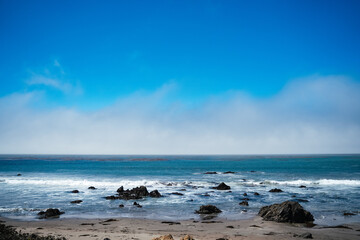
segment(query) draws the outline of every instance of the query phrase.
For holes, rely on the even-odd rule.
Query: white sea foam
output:
[[[341,180],[337,179],[330,179],[310,180],[304,180],[298,179],[300,180],[283,181],[279,181],[271,180],[264,181],[261,183],[268,184],[288,185],[312,185],[329,186],[336,185],[342,186],[340,185],[347,186],[360,186],[360,180],[356,180],[344,179]],[[255,184],[259,184],[262,182],[258,182]]]

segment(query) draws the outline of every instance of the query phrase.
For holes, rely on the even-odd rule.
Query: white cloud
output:
[[[60,91],[64,93],[65,94],[73,94],[78,95],[82,94],[83,90],[78,82],[75,84],[70,81],[66,80],[64,80],[64,76],[66,75],[63,69],[58,60],[54,60],[54,61],[53,65],[49,68],[45,68],[43,72],[44,73],[32,73],[32,75],[29,79],[25,81],[27,85],[32,86],[40,86],[38,85],[49,87]]]
[[[0,153],[20,153],[99,154],[263,154],[270,153],[277,154],[300,153],[360,153],[360,87],[358,83],[341,76],[323,77],[317,76],[309,78],[292,81],[279,93],[267,99],[258,99],[239,92],[226,93],[213,97],[200,106],[190,108],[179,100],[169,102],[176,88],[175,84],[165,85],[153,93],[138,92],[126,98],[119,99],[115,104],[93,112],[87,112],[66,108],[56,108],[48,110],[36,110],[30,106],[35,97],[40,98],[38,92],[25,95],[18,94],[0,99]]]

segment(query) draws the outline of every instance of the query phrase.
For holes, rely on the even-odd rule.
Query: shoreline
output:
[[[76,218],[63,218],[31,221],[16,220],[2,217],[0,219],[4,225],[15,227],[17,231],[25,233],[35,233],[42,236],[49,235],[57,237],[64,237],[69,240],[82,239],[87,240],[101,240],[108,238],[112,240],[117,239],[128,239],[149,240],[164,235],[171,234],[176,240],[188,234],[197,240],[215,240],[220,238],[227,239],[267,239],[271,240],[280,239],[302,239],[293,235],[300,235],[306,233],[311,233],[314,239],[358,239],[360,235],[360,223],[355,223],[329,227],[317,225],[313,227],[307,227],[303,224],[293,224],[264,221],[261,217],[257,216],[248,220],[231,220],[216,218],[209,220],[202,220],[198,221],[192,220],[170,221],[135,218],[88,219]]]

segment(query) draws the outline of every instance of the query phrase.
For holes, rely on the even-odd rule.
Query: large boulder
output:
[[[295,223],[301,223],[310,222],[314,221],[313,215],[309,212],[305,210],[304,209],[298,202],[292,201],[286,201],[280,204],[274,204],[269,206],[265,206],[261,208],[258,214],[259,215],[265,220],[268,221],[284,222]]]
[[[231,187],[227,185],[223,182],[221,183],[216,187],[213,187],[213,189],[222,190],[229,190],[230,188]]]
[[[215,206],[213,205],[202,205],[199,210],[195,211],[195,213],[200,214],[212,214],[221,213],[222,211]]]
[[[57,218],[62,214],[64,214],[64,212],[62,212],[58,209],[49,208],[49,209],[45,210],[47,211],[42,211],[38,213],[39,218],[42,219],[53,218]]]

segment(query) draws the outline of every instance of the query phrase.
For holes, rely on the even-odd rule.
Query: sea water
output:
[[[25,220],[37,220],[37,212],[49,208],[58,208],[66,213],[60,218],[91,218],[126,217],[171,220],[200,219],[194,211],[204,204],[214,204],[223,211],[218,217],[229,219],[248,219],[254,217],[262,206],[289,200],[299,201],[302,206],[314,215],[315,223],[329,225],[356,222],[360,222],[360,155],[302,155],[278,156],[272,155],[250,156],[105,156],[15,155],[0,155],[0,216]],[[140,208],[133,205],[134,200],[105,200],[105,196],[114,195],[120,186],[129,189],[144,185],[150,191],[156,189],[164,196],[160,198],[147,198],[136,201],[144,207]],[[224,191],[211,189],[223,181],[232,188]],[[238,205],[246,197],[250,206]],[[275,187],[284,191],[280,193],[268,192]],[[70,204],[74,200],[83,200],[82,204]],[[348,212],[356,214],[353,216],[343,216]],[[94,186],[97,190],[89,190],[89,186]],[[216,172],[216,174],[203,174],[207,172]],[[184,195],[173,195],[175,191]],[[70,193],[76,189],[80,193]],[[299,188],[303,184],[307,188]],[[261,194],[256,197],[255,192]],[[120,208],[121,203],[124,207]]]

